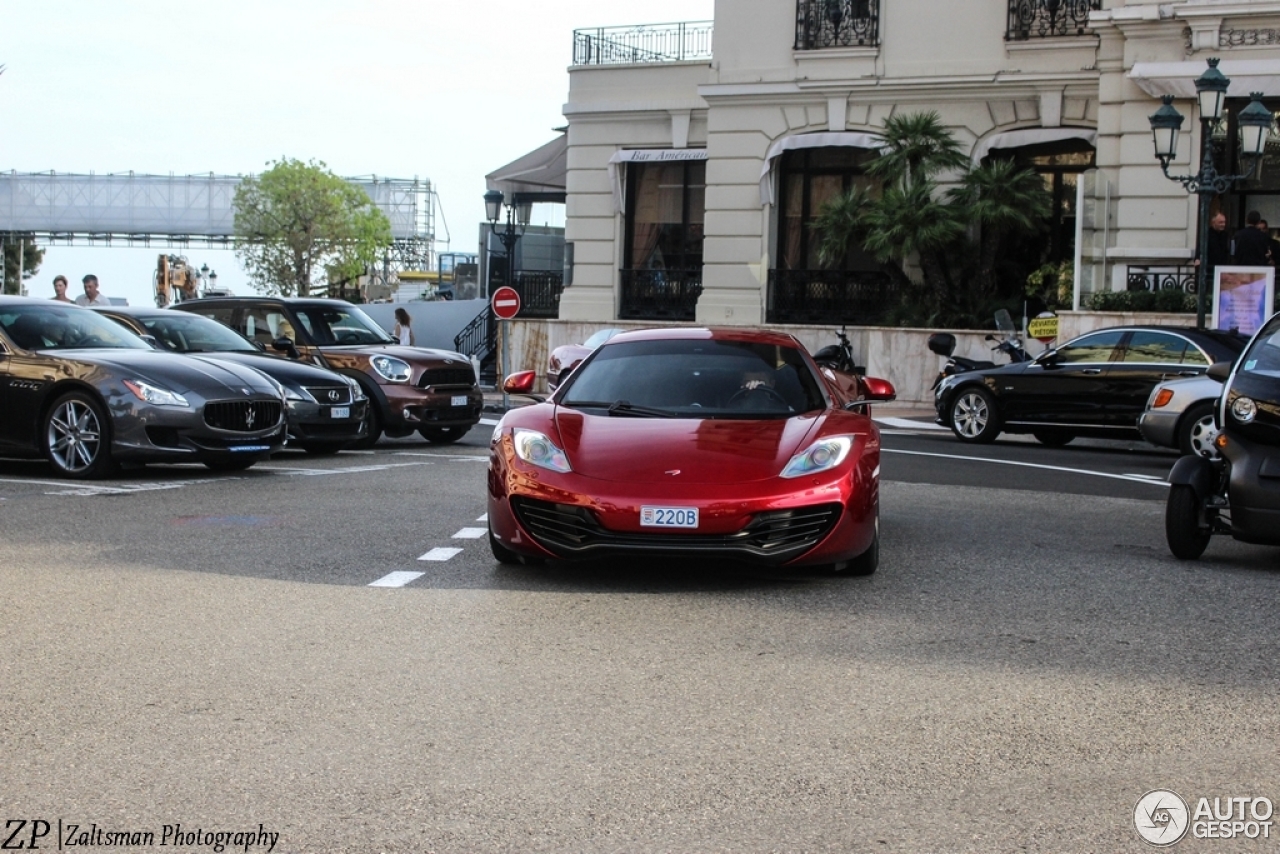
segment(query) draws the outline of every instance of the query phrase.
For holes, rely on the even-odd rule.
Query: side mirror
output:
[[[875,377],[862,377],[863,397],[862,402],[888,402],[896,399],[896,391],[893,385],[887,380]]]
[[[502,388],[505,393],[526,395],[531,394],[537,375],[532,369],[511,374],[504,380]]]
[[[276,351],[285,353],[292,359],[296,360],[300,358],[300,354],[291,338],[286,337],[282,337],[273,341],[271,347]]]
[[[1035,358],[1035,363],[1045,365],[1055,365],[1060,361],[1057,349],[1045,351]]]
[[[139,337],[150,345],[154,349],[159,350],[163,349],[158,340],[154,335],[147,333],[145,334],[139,334]]]
[[[1213,364],[1209,367],[1206,373],[1209,377],[1224,383],[1228,380],[1234,364],[1232,361],[1220,361]]]

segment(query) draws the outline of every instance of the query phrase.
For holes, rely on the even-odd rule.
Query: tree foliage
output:
[[[1050,196],[1035,171],[1001,159],[974,168],[935,112],[890,117],[884,125],[885,150],[866,169],[883,183],[876,191],[858,187],[827,204],[813,223],[820,263],[829,266],[840,262],[852,246],[859,246],[882,263],[882,269],[902,285],[912,318],[919,323],[986,322],[980,315],[999,298],[1022,293],[1025,281],[1000,266],[1010,240],[1037,232],[1051,212]],[[905,264],[913,260],[919,265],[920,281],[911,280]],[[942,181],[952,185],[944,191]]]
[[[330,281],[346,281],[358,277],[368,266],[376,262],[392,240],[389,220],[363,191],[330,172],[323,162],[282,159],[261,174],[242,181],[234,198],[236,255],[249,275],[251,284],[262,293],[305,296],[326,287]]]
[[[21,250],[19,240],[1,238],[3,242],[4,284],[4,294],[16,295],[21,293],[21,282],[30,279],[38,271],[43,259],[44,251],[38,247],[32,238],[24,238],[21,242]],[[19,278],[20,255],[23,272]],[[48,296],[53,294],[51,285]]]

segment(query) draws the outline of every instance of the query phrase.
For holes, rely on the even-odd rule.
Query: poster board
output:
[[[1252,336],[1274,312],[1275,267],[1218,266],[1215,270],[1211,327],[1223,329],[1237,328],[1241,334]]]

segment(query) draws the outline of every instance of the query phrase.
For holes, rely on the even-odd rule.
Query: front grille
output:
[[[469,365],[464,367],[454,368],[432,368],[424,371],[418,382],[418,387],[423,388],[430,386],[465,386],[469,388],[477,384],[474,369]]]
[[[204,419],[206,424],[216,429],[237,432],[259,432],[270,428],[278,423],[281,416],[282,404],[278,401],[250,400],[246,401],[228,401],[207,403],[204,408]]]
[[[349,386],[343,385],[341,386],[308,386],[303,388],[319,403],[329,405],[345,405],[352,402],[352,391]]]
[[[771,564],[781,563],[798,556],[814,546],[833,528],[841,513],[840,504],[828,504],[756,514],[742,530],[726,534],[712,534],[653,532],[615,532],[604,528],[590,509],[513,496],[512,507],[518,520],[538,543],[561,557],[589,557],[611,552],[653,552],[700,555],[717,554],[727,557],[745,558]]]

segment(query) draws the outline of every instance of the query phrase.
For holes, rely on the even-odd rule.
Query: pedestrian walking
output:
[[[415,346],[415,339],[411,324],[411,317],[405,309],[401,308],[396,308],[394,314],[396,322],[393,332],[394,336],[401,345],[408,346]]]

